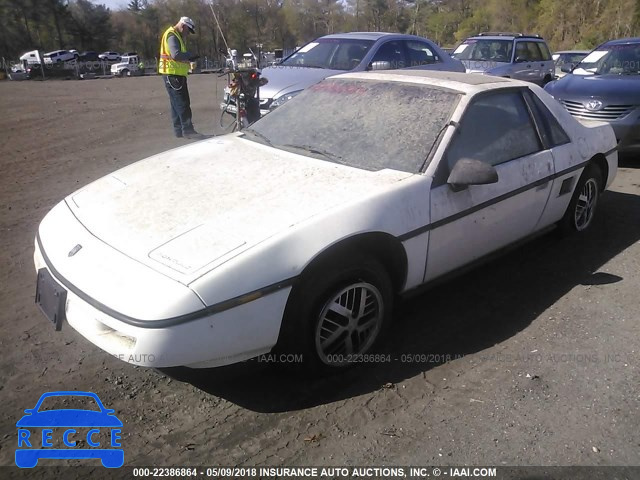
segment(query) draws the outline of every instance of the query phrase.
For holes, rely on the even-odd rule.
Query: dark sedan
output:
[[[613,127],[619,142],[619,152],[640,152],[640,37],[614,40],[600,45],[588,55],[567,75],[561,79],[548,84],[544,89],[566,107],[573,116],[581,118],[606,121]]]
[[[98,55],[98,53],[94,51],[86,51],[79,55],[79,60],[87,62],[91,61],[91,62],[99,60]]]

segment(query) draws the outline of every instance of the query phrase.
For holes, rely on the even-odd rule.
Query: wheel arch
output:
[[[408,267],[408,261],[406,251],[399,239],[388,233],[380,232],[367,232],[345,238],[318,253],[303,269],[302,276],[309,272],[322,268],[333,259],[348,255],[352,252],[366,253],[382,263],[389,276],[395,293],[400,292],[406,282]]]
[[[605,187],[608,182],[609,170],[609,166],[606,158],[603,153],[598,153],[590,159],[589,163],[594,165],[599,168],[602,175],[602,180],[601,191],[604,191]]]
[[[391,234],[382,232],[367,232],[354,235],[337,241],[316,254],[303,268],[287,300],[277,341],[272,350],[281,353],[299,353],[308,354],[310,346],[306,340],[312,334],[310,322],[305,321],[305,315],[299,315],[305,308],[301,305],[308,304],[313,296],[314,289],[303,286],[322,284],[322,278],[331,273],[331,268],[339,269],[342,261],[353,263],[353,257],[365,258],[370,256],[377,261],[387,274],[391,289],[390,294],[399,293],[404,286],[406,280],[408,267],[406,252],[401,242]],[[311,369],[316,368],[312,359],[311,364]],[[392,297],[389,301],[393,303]]]

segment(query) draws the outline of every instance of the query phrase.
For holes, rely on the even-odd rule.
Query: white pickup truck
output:
[[[132,55],[126,56],[126,55],[121,57],[121,61],[110,66],[112,75],[124,77],[125,76],[135,76],[144,74],[143,69],[140,68],[139,63],[140,63],[138,55]]]

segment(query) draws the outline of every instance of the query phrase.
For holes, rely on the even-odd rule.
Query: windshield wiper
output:
[[[249,133],[249,134],[254,136],[263,141],[269,146],[273,146],[271,140],[261,133],[249,127],[246,128],[241,131],[246,134]]]
[[[287,144],[283,144],[282,147],[294,149],[298,150],[302,150],[309,153],[319,155],[323,157],[332,161],[341,161],[342,157],[336,154],[308,145]]]

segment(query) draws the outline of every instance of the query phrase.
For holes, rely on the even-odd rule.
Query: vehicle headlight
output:
[[[290,92],[283,95],[274,100],[271,105],[270,108],[272,110],[282,105],[288,101],[292,98],[296,96],[304,90],[298,90],[296,91]]]

